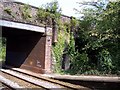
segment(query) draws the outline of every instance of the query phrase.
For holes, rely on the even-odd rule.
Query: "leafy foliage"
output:
[[[58,73],[61,73],[62,71],[61,67],[62,65],[62,61],[61,63],[62,59],[62,55],[63,57],[65,47],[67,47],[65,41],[66,43],[66,38],[62,38],[68,35],[67,33],[62,33],[64,32],[60,31],[58,33],[58,42],[54,47],[53,45],[53,50],[55,57],[56,61],[55,70],[54,71]]]
[[[61,8],[59,6],[58,1],[52,1],[54,2],[47,3],[45,7],[45,9],[49,12],[54,14],[54,19],[59,19],[61,15]]]
[[[37,12],[37,18],[40,20],[42,21],[40,22],[44,21],[45,17],[45,10],[44,9],[40,7]]]
[[[29,20],[28,19],[32,18],[30,10],[30,6],[27,4],[26,4],[21,8],[23,19]]]
[[[51,22],[51,24],[53,20],[57,21],[58,22],[60,18],[61,14],[61,10],[60,9],[57,1],[52,1],[54,2],[48,3],[43,7],[40,7],[37,12],[37,16],[39,20],[40,18],[41,22],[46,21],[43,23],[49,22],[47,23]],[[43,8],[44,8],[44,9],[43,10]]]
[[[97,9],[84,9],[84,15],[83,20],[80,21],[80,29],[78,32],[78,36],[76,39],[76,48],[79,53],[77,60],[80,60],[77,62],[76,60],[73,64],[76,66],[75,62],[79,63],[82,59],[79,56],[81,56],[81,54],[82,54],[86,55],[83,57],[87,57],[86,59],[84,58],[84,59],[87,64],[83,64],[85,65],[83,66],[80,64],[78,64],[78,67],[83,69],[82,70],[80,69],[75,72],[77,75],[78,71],[81,75],[81,73],[86,74],[95,74],[94,72],[95,70],[96,74],[110,74],[114,73],[119,74],[120,68],[119,69],[120,61],[120,48],[118,47],[120,44],[120,28],[119,24],[120,20],[120,1],[116,2],[109,2],[105,10],[100,6],[98,7],[97,5]],[[75,69],[70,69],[73,70]]]
[[[5,38],[1,38],[0,36],[0,60],[4,61],[6,56],[6,39]]]

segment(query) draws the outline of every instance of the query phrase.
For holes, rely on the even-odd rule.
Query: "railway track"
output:
[[[28,88],[30,88],[31,86],[35,86],[32,88],[41,88],[47,90],[57,89],[55,88],[59,89],[70,90],[80,90],[80,89],[84,90],[82,89],[86,90],[90,90],[89,88],[78,85],[68,83],[60,81],[47,78],[39,75],[40,76],[27,72],[27,73],[23,70],[14,68],[12,69],[11,69],[7,67],[7,69],[0,69],[0,71],[3,75],[3,77],[8,78],[6,77],[10,77],[14,78],[10,80],[13,80],[13,81],[18,83],[19,87],[16,88],[26,88],[28,87],[24,87],[28,85],[26,84],[30,84]],[[20,81],[26,83],[25,85],[25,86],[20,83],[17,81]],[[12,87],[12,89],[14,89],[17,87]],[[19,80],[14,80],[16,79],[17,79]]]
[[[20,88],[18,89],[22,88],[16,83],[12,81],[11,81],[3,76],[3,73],[2,76],[0,71],[0,90],[17,90],[14,88]]]
[[[0,90],[3,89],[1,90],[17,90],[15,89],[21,90],[26,89],[39,88],[39,89],[43,87],[39,87],[30,83],[23,80],[14,76],[0,71],[0,81],[2,85],[0,86],[2,86]],[[6,89],[6,88],[7,88],[8,89]]]
[[[8,85],[2,82],[0,82],[0,90],[15,90],[12,88]]]

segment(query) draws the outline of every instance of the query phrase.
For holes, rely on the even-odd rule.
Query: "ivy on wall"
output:
[[[54,69],[54,72],[58,73],[62,73],[62,70],[61,65],[62,67],[63,54],[67,53],[68,52],[64,52],[65,48],[68,48],[68,45],[70,41],[70,34],[71,33],[67,32],[67,28],[65,24],[59,23],[58,37],[57,40],[58,40],[56,44],[54,45],[53,46],[53,50],[54,56],[56,61]]]

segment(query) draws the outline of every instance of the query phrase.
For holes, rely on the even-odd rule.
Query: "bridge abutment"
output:
[[[29,70],[34,72],[41,73],[51,73],[51,55],[52,39],[52,28],[47,27],[43,27],[45,32],[37,32],[33,30],[34,31],[29,31],[25,29],[14,28],[3,26],[2,29],[2,37],[6,37],[7,41],[6,55],[6,59],[5,64],[11,66],[15,67],[16,68],[21,68]],[[38,29],[37,31],[39,31]]]

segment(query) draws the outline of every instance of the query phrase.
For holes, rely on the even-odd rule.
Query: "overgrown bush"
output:
[[[79,70],[78,73],[89,74],[120,74],[120,67],[119,69],[120,63],[120,51],[119,44],[120,46],[119,40],[120,42],[120,36],[119,32],[120,30],[120,26],[118,25],[120,20],[119,14],[120,6],[120,2],[119,1],[117,2],[109,2],[109,4],[107,6],[106,10],[102,10],[101,5],[99,9],[98,5],[97,8],[94,10],[86,9],[86,11],[84,11],[85,15],[83,19],[80,23],[80,29],[78,32],[78,36],[76,40],[76,46],[78,51],[80,55],[77,56],[79,56],[84,53],[85,54],[86,54],[87,59],[86,63],[88,63],[83,65],[85,66],[81,66],[81,64],[77,64],[80,65],[77,67],[81,67],[83,71]],[[82,59],[79,57],[80,60],[79,61]],[[93,5],[92,2],[91,5]],[[79,63],[76,61],[75,61],[75,62]],[[75,65],[76,67],[76,64]]]

